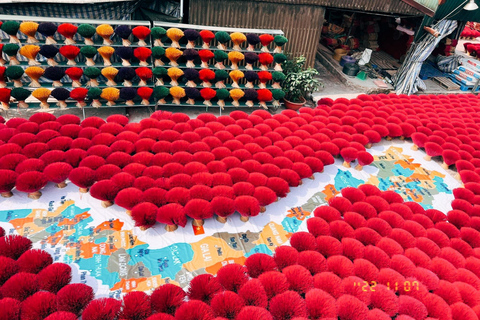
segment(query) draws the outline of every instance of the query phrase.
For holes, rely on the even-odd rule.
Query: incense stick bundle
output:
[[[108,106],[112,106],[116,104],[115,103],[119,98],[120,91],[116,88],[106,88],[102,90],[101,97],[102,98],[106,100],[107,100],[107,104]]]
[[[136,75],[135,70],[132,68],[127,67],[123,67],[119,69],[117,76],[118,80],[123,82],[123,86],[130,87],[132,86],[132,80]]]
[[[111,47],[107,46],[104,46],[97,49],[98,53],[100,54],[103,59],[104,63],[104,66],[111,66],[112,64],[110,60],[115,50]]]
[[[171,80],[170,84],[173,86],[178,86],[178,80],[184,73],[181,69],[174,67],[168,69],[168,76],[169,76]]]
[[[167,32],[164,28],[160,27],[153,27],[151,30],[152,39],[154,40],[154,46],[164,46],[164,44],[162,42],[162,38],[166,36],[166,32]]]
[[[97,53],[97,49],[95,47],[91,46],[84,46],[80,49],[80,53],[86,58],[86,65],[89,66],[94,66],[95,64],[94,58]]]
[[[98,100],[101,98],[102,91],[101,89],[97,87],[93,87],[93,88],[88,89],[87,97],[92,100],[91,106],[95,108],[97,108],[101,107],[102,103]]]
[[[22,87],[21,77],[23,76],[24,72],[23,68],[19,66],[10,66],[6,69],[5,74],[5,76],[11,80],[13,81],[15,87]]]
[[[60,50],[56,47],[52,45],[45,45],[41,46],[39,53],[40,54],[46,58],[47,58],[47,64],[51,66],[55,66],[58,65],[54,58],[57,54],[59,51]]]
[[[109,45],[113,44],[113,41],[110,39],[113,34],[114,34],[114,30],[112,26],[107,24],[104,24],[97,26],[96,31],[99,36],[103,38],[103,44],[105,45]]]
[[[230,97],[231,97],[233,101],[232,104],[237,107],[239,107],[240,106],[239,101],[245,94],[241,89],[234,89],[230,90]]]
[[[225,68],[224,61],[228,59],[228,54],[221,50],[217,50],[214,52],[214,56],[216,63],[215,62],[215,67],[218,69],[223,69]]]
[[[20,23],[16,22],[18,21],[13,21],[9,20],[2,23],[0,27],[1,30],[8,34],[10,39],[9,42],[12,43],[20,43],[20,41],[17,36],[18,31],[20,27]]]
[[[30,21],[25,21],[27,22],[22,22],[19,27],[19,31],[23,33],[27,36],[27,43],[37,43],[38,41],[35,36],[36,33],[39,25],[38,23]]]
[[[67,100],[69,97],[70,99],[70,93],[67,89],[63,88],[55,88],[55,89],[51,91],[50,95],[57,100],[57,106],[61,107],[59,108],[62,109],[66,109],[67,107],[67,103],[64,101]]]
[[[89,67],[84,70],[84,74],[87,78],[91,79],[87,82],[87,86],[93,87],[97,87],[99,84],[97,79],[101,74],[101,72],[99,68],[93,67]]]
[[[36,45],[26,45],[22,47],[21,47],[19,51],[20,54],[28,59],[28,64],[32,66],[39,65],[40,65],[40,62],[36,61],[36,58],[40,50],[40,47]]]
[[[24,101],[31,95],[31,92],[24,88],[21,87],[17,88],[13,88],[11,91],[11,96],[15,99],[17,100],[17,107],[20,108],[28,108],[28,104]]]
[[[19,65],[20,63],[17,58],[16,56],[20,48],[18,44],[14,43],[8,43],[3,46],[3,51],[9,58],[9,65]]]
[[[146,46],[147,44],[145,40],[150,34],[151,32],[149,28],[145,26],[138,26],[132,29],[132,34],[139,40],[138,43],[139,46]]]
[[[156,79],[156,85],[164,85],[164,79],[168,74],[168,72],[166,68],[160,67],[155,67],[152,72]]]
[[[133,49],[130,47],[117,47],[115,50],[116,55],[120,57],[122,60],[122,66],[131,66],[131,62],[130,61],[133,57],[134,53]]]
[[[32,80],[30,84],[29,83],[29,87],[41,87],[41,85],[39,81],[40,77],[44,74],[44,69],[40,67],[36,66],[32,66],[25,69],[25,74],[27,74],[31,79]]]
[[[40,107],[43,109],[47,109],[49,108],[49,104],[47,102],[51,92],[49,89],[43,88],[38,88],[32,92],[32,96],[39,100],[40,102]]]
[[[55,44],[57,43],[55,39],[53,38],[57,30],[57,26],[55,24],[48,22],[42,22],[44,23],[40,23],[37,29],[37,31],[45,37],[45,44],[49,45],[50,44]]]
[[[169,89],[165,87],[161,86],[163,87],[154,87],[154,91],[153,93],[154,97],[157,101],[157,104],[166,104],[166,102],[164,98],[168,96],[169,94]]]
[[[152,55],[154,59],[154,65],[157,66],[163,66],[164,64],[164,62],[162,60],[162,58],[165,54],[165,49],[162,47],[153,47],[152,50]]]
[[[66,58],[68,60],[67,65],[76,65],[76,61],[75,60],[78,55],[80,52],[80,48],[77,47],[72,45],[65,45],[67,46],[62,46],[59,50],[60,54]]]
[[[116,86],[116,82],[114,80],[119,71],[116,68],[112,67],[106,67],[101,70],[101,74],[106,78],[107,78],[107,86]]]
[[[76,43],[74,39],[73,38],[77,32],[78,28],[78,27],[72,24],[68,23],[64,23],[64,24],[59,25],[57,29],[57,32],[65,37],[64,43],[68,45],[71,45]]]
[[[83,74],[83,70],[82,68],[74,67],[70,67],[72,68],[68,68],[65,72],[66,75],[69,76],[72,81],[72,87],[81,87],[82,85],[80,81],[80,77],[81,78]]]
[[[70,97],[75,100],[77,101],[76,107],[83,108],[85,105],[86,107],[85,99],[87,95],[88,91],[88,89],[86,88],[74,88],[70,93]]]
[[[166,33],[166,35],[172,42],[171,47],[176,48],[180,48],[179,40],[184,36],[184,32],[181,30],[177,28],[169,28]]]
[[[44,77],[54,82],[51,84],[55,87],[59,87],[63,85],[60,81],[64,76],[65,75],[65,71],[63,68],[59,67],[49,67],[47,68],[46,68],[44,73]]]
[[[184,97],[186,96],[185,91],[183,88],[176,86],[175,87],[171,87],[169,91],[170,91],[170,94],[173,98],[173,103],[178,105],[182,103],[181,102],[180,100]]]
[[[123,47],[124,46],[129,46],[131,45],[131,41],[129,40],[130,34],[131,36],[132,30],[126,25],[119,25],[115,30],[115,34],[117,34],[122,40]]]
[[[84,39],[84,43],[87,45],[94,45],[94,43],[93,39],[92,39],[96,32],[96,30],[92,25],[88,24],[84,23],[86,24],[80,24],[77,31]]]

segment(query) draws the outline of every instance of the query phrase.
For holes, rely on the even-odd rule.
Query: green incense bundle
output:
[[[221,50],[216,50],[214,53],[214,57],[216,61],[215,66],[218,69],[223,69],[225,68],[224,63],[224,61],[228,59],[228,54],[225,52]]]
[[[164,64],[165,63],[161,60],[162,58],[165,54],[165,48],[161,47],[162,46],[152,47],[152,56],[154,59],[154,65],[157,66],[163,66]]]
[[[155,67],[152,71],[153,74],[157,79],[156,85],[164,85],[164,83],[163,79],[168,75],[168,71],[166,68],[162,67]]]
[[[88,24],[82,24],[78,26],[77,33],[81,35],[84,39],[84,43],[88,45],[93,45],[94,43],[92,39],[96,32],[96,30],[92,25]]]
[[[98,86],[98,83],[97,78],[101,75],[101,71],[99,68],[93,67],[89,67],[84,70],[84,75],[90,79],[87,84],[87,86],[96,87]]]
[[[274,100],[273,103],[273,105],[277,107],[280,106],[279,100],[283,99],[285,96],[285,92],[283,90],[279,89],[275,89],[270,92],[272,92],[272,96]]]
[[[274,71],[273,73],[272,71],[272,79],[274,83],[272,85],[273,89],[274,88],[280,89],[281,88],[280,83],[284,81],[286,77],[284,73],[278,71]]]
[[[23,86],[21,80],[20,80],[24,73],[24,71],[22,67],[18,66],[9,66],[5,71],[5,75],[6,77],[14,82],[14,86],[17,87],[21,87]]]
[[[155,87],[153,93],[154,96],[157,101],[158,104],[166,104],[166,102],[164,98],[168,96],[170,91],[169,90],[167,87],[163,87]]]
[[[17,36],[18,31],[20,27],[20,23],[16,21],[6,21],[1,25],[0,29],[9,35],[10,39],[10,43],[20,43],[20,42]]]
[[[282,53],[278,53],[274,55],[274,57],[275,65],[274,70],[278,71],[282,71],[282,69],[281,64],[285,62],[287,59],[286,55],[285,55]]]
[[[20,48],[18,44],[14,43],[8,43],[3,46],[3,51],[9,58],[9,64],[12,65],[19,65],[20,63],[17,58],[16,56]]]
[[[24,101],[31,95],[31,92],[30,91],[26,89],[21,87],[16,87],[18,88],[13,88],[11,91],[11,96],[17,100],[17,104],[18,108],[28,108],[28,104]]]
[[[216,96],[218,100],[217,104],[222,108],[223,111],[225,105],[225,101],[224,100],[230,97],[230,92],[226,89],[218,89],[216,92]]]
[[[97,49],[95,47],[91,46],[85,46],[80,48],[80,53],[85,56],[86,60],[86,64],[87,66],[91,66],[95,65],[95,63],[93,59],[97,53]]]
[[[96,87],[91,87],[93,88],[89,88],[87,93],[87,97],[92,100],[92,104],[91,102],[92,107],[98,108],[102,105],[100,101],[99,100],[101,96],[102,92],[102,91],[100,88]]]
[[[274,53],[282,53],[283,49],[282,48],[288,41],[289,40],[285,37],[280,35],[278,35],[274,37],[274,42],[276,46],[274,50]]]
[[[215,33],[215,39],[216,39],[218,43],[217,48],[222,50],[226,50],[226,43],[231,40],[230,36],[227,32],[223,31],[220,31]]]
[[[161,27],[153,27],[151,30],[151,35],[154,40],[154,46],[163,46],[161,39],[166,36],[166,29],[165,29]]]
[[[215,87],[220,88],[224,88],[226,87],[224,83],[224,82],[227,78],[228,80],[229,74],[227,71],[223,70],[216,70],[215,73],[215,80],[216,82]]]

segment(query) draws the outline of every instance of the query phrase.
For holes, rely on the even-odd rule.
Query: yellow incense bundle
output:
[[[168,38],[172,41],[171,47],[176,48],[180,48],[179,41],[184,35],[184,32],[181,30],[177,28],[171,28],[167,30],[166,34]]]
[[[238,63],[243,60],[244,60],[244,55],[241,53],[236,51],[232,51],[228,53],[228,57],[232,64],[231,63],[231,68],[234,69],[238,69]]]
[[[115,105],[115,101],[119,100],[120,90],[116,88],[105,88],[102,90],[101,97],[102,98],[108,101],[106,105],[111,106]]]
[[[105,67],[106,66],[111,66],[112,64],[110,60],[114,52],[114,48],[108,46],[104,46],[99,48],[98,47],[97,51],[101,56],[103,59]]]
[[[109,45],[113,44],[113,41],[109,38],[113,35],[114,31],[113,27],[110,25],[106,24],[102,24],[102,25],[97,26],[96,30],[97,34],[103,38],[103,44],[105,45]]]
[[[184,73],[181,69],[174,67],[168,69],[167,74],[171,79],[171,80],[170,84],[173,86],[178,86],[178,80]]]
[[[39,83],[39,79],[44,73],[44,69],[40,67],[36,66],[30,66],[32,67],[28,67],[25,71],[25,75],[26,73],[31,79],[32,80],[30,84],[28,85],[31,87],[41,87],[41,84]]]
[[[240,99],[246,94],[240,89],[234,89],[230,90],[230,97],[231,97],[233,101],[232,104],[237,107],[239,107],[239,99]]]
[[[169,91],[170,91],[170,94],[173,98],[173,102],[178,105],[181,103],[180,100],[181,98],[185,97],[186,94],[184,89],[180,87],[176,86],[175,87],[171,87]]]
[[[229,75],[233,82],[232,85],[232,87],[238,88],[239,86],[238,82],[244,77],[244,73],[241,71],[238,70],[234,70],[230,72]]]
[[[165,55],[170,61],[170,65],[175,67],[179,65],[178,64],[177,61],[180,56],[182,56],[183,52],[182,51],[175,48],[170,48],[172,47],[165,49]]]
[[[31,45],[26,45],[20,48],[19,52],[20,54],[28,59],[28,64],[31,65],[40,65],[40,64],[36,59],[37,55],[40,51],[40,47],[36,45],[33,45],[29,44]]]
[[[240,32],[233,32],[235,33],[231,33],[230,36],[231,39],[234,44],[233,49],[236,50],[241,50],[241,49],[240,45],[247,40],[246,35]]]
[[[116,82],[114,80],[117,75],[119,71],[119,70],[113,67],[106,67],[101,70],[101,74],[108,80],[107,82],[107,86],[116,86]]]
[[[32,96],[39,100],[40,102],[40,107],[43,109],[49,109],[49,105],[47,102],[51,92],[51,90],[44,88],[38,88],[32,92]]]
[[[27,43],[37,43],[38,41],[35,37],[39,24],[31,21],[26,21],[28,22],[23,22],[20,24],[19,31],[27,35]]]

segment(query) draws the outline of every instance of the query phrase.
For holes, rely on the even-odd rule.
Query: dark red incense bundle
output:
[[[235,207],[237,211],[241,214],[241,218],[240,219],[245,222],[248,221],[249,217],[257,216],[260,212],[260,206],[259,201],[255,198],[251,196],[240,196],[235,198]]]
[[[72,45],[68,45],[60,47],[59,52],[62,56],[63,56],[68,60],[67,65],[76,65],[76,61],[75,60],[78,55],[80,52],[80,48],[77,47]]]
[[[36,279],[36,275],[34,274],[23,272],[19,272],[14,275],[6,281],[0,289],[0,292],[4,298],[11,298],[15,299],[19,301],[23,301],[33,294],[38,291],[38,283]]]
[[[132,218],[135,222],[135,226],[140,228],[143,231],[153,226],[156,222],[157,206],[148,202],[144,202],[139,204],[132,208],[131,213]]]
[[[187,220],[186,214],[183,206],[177,203],[170,203],[163,206],[158,209],[156,218],[157,222],[165,224],[165,229],[170,232],[176,230],[178,227],[178,225],[185,227]]]
[[[63,162],[57,162],[47,165],[43,171],[43,172],[48,180],[55,183],[57,188],[63,188],[67,185],[65,181],[68,177],[73,167],[67,163]]]
[[[42,194],[39,190],[43,188],[48,182],[48,181],[43,173],[36,171],[26,172],[21,174],[17,177],[16,184],[16,189],[19,191],[28,193],[28,197],[35,200],[40,198]]]
[[[354,161],[358,157],[358,153],[357,149],[350,147],[345,147],[347,148],[343,148],[340,153],[342,157],[343,159],[344,157],[344,163],[343,165],[348,168],[350,167],[350,162]]]
[[[11,94],[11,89],[7,88],[0,88],[0,101],[2,109],[7,110],[9,109],[9,106]]]
[[[207,87],[211,87],[211,80],[212,82],[215,78],[215,72],[209,69],[203,69],[199,71],[199,78],[202,82],[202,86]]]
[[[85,308],[82,314],[82,319],[87,320],[95,320],[116,319],[121,309],[121,303],[119,300],[112,298],[100,298],[91,301]]]
[[[208,106],[210,106],[213,104],[209,101],[212,99],[216,96],[216,92],[214,89],[208,88],[203,88],[205,89],[201,89],[200,92],[201,97],[205,100],[203,103],[204,104]]]
[[[123,307],[121,312],[119,316],[120,319],[131,320],[143,320],[147,318],[151,315],[152,311],[151,305],[150,296],[143,292],[139,291],[130,292],[123,297]]]
[[[373,156],[369,153],[365,151],[361,151],[357,153],[358,159],[358,164],[355,168],[355,169],[360,170],[362,170],[363,166],[370,165],[374,160]]]
[[[64,42],[68,45],[72,44],[76,44],[73,38],[77,32],[78,28],[78,27],[72,24],[68,23],[63,23],[65,24],[60,24],[57,29],[57,32],[62,35],[66,38]]]
[[[81,315],[84,309],[94,297],[94,293],[92,288],[86,284],[78,283],[66,285],[58,291],[57,296],[57,305],[58,311],[64,311],[73,313],[77,315],[77,316]]]
[[[81,76],[82,78],[83,73],[83,69],[81,68],[75,67],[71,67],[66,70],[65,73],[68,76],[72,79],[72,87],[81,87],[82,85],[80,81]]]
[[[148,61],[147,60],[151,57],[152,53],[152,50],[148,48],[144,47],[141,47],[134,49],[133,53],[135,57],[139,60],[139,65],[142,66],[146,66],[148,65]]]
[[[95,171],[87,167],[80,167],[72,170],[69,175],[69,180],[74,184],[79,187],[79,191],[82,193],[87,193],[89,188],[94,184],[95,180]]]
[[[39,285],[40,289],[51,292],[56,294],[62,288],[70,283],[71,279],[71,268],[69,265],[62,263],[55,263],[46,267],[41,271],[37,274],[37,278]]]
[[[2,176],[2,180],[0,182],[0,192],[1,196],[7,198],[13,196],[13,194],[11,191],[15,186],[16,180],[18,176],[18,175],[15,171],[9,170],[2,170],[4,169],[0,170],[0,175]]]
[[[273,98],[272,93],[270,90],[266,89],[260,89],[258,90],[257,91],[258,94],[257,99],[259,100],[260,104],[264,109],[268,109],[266,102],[268,102],[272,101]]]
[[[130,214],[131,210],[138,204],[142,202],[143,198],[143,192],[140,190],[136,188],[130,187],[131,188],[127,188],[120,191],[115,198],[115,204],[127,210],[127,214]]]
[[[443,151],[442,147],[436,143],[432,142],[426,142],[424,146],[425,150],[427,154],[424,158],[428,161],[431,160],[431,157],[441,156]]]

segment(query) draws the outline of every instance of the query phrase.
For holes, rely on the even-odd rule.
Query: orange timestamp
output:
[[[401,282],[386,282],[385,284],[389,290],[397,291],[403,289],[403,291],[408,292],[414,290],[419,290],[419,282],[417,281],[404,281],[403,283]],[[379,284],[375,281],[366,282],[368,281],[362,281],[364,282],[354,282],[354,286],[357,287],[361,287],[364,292],[368,291],[369,290],[373,292],[375,291],[375,287]]]

